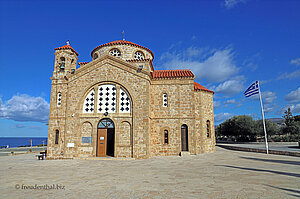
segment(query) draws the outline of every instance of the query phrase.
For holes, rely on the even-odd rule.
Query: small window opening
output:
[[[94,55],[94,59],[95,61],[98,57],[98,54],[96,52]]]
[[[163,107],[168,107],[168,97],[166,93],[164,93],[163,96]]]
[[[207,136],[209,139],[211,132],[210,126],[210,122],[208,119],[206,123],[207,129]]]
[[[62,57],[61,56],[59,64],[60,66],[60,71],[64,71],[65,67],[65,59],[66,58]]]
[[[169,139],[167,138],[169,138],[168,134],[168,130],[164,130],[164,144],[168,144],[169,143]]]
[[[59,138],[59,130],[56,130],[55,137],[55,144],[58,144]]]

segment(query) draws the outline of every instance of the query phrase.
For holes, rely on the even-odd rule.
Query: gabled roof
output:
[[[123,40],[115,40],[117,41],[113,41],[105,44],[99,45],[99,46],[92,50],[91,55],[92,56],[94,51],[98,49],[99,48],[106,46],[121,45],[129,45],[139,47],[144,49],[150,52],[153,58],[154,58],[154,56],[153,52],[149,49],[145,47],[134,43],[129,41]]]
[[[200,90],[209,92],[214,93],[214,92],[206,88],[198,83],[194,82],[194,89],[195,91],[199,91]]]
[[[57,48],[55,48],[55,50],[68,49],[72,50],[78,57],[79,54],[69,45],[65,45]]]
[[[161,79],[168,78],[182,78],[195,77],[193,73],[189,70],[183,69],[185,70],[156,70],[153,72],[151,72],[152,78],[154,79],[158,79],[163,78]]]

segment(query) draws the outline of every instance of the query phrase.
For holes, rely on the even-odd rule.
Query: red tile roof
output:
[[[146,59],[140,60],[132,59],[130,60],[125,60],[128,62],[150,62],[150,65],[153,72],[154,70],[153,63],[151,59]]]
[[[209,90],[203,86],[198,83],[194,82],[194,90],[196,91],[201,90],[214,93],[213,91]]]
[[[177,78],[190,77],[194,77],[194,74],[189,70],[156,70],[153,72],[151,72],[152,76],[152,78],[156,79],[161,78]]]
[[[150,59],[144,59],[140,60],[134,59],[130,59],[132,60],[125,60],[128,62],[141,62],[150,61]]]
[[[78,57],[79,54],[69,45],[64,45],[64,46],[56,48],[55,49],[55,50],[68,49],[72,50]]]
[[[110,43],[103,44],[97,47],[91,52],[91,57],[93,54],[93,52],[99,48],[106,46],[121,45],[129,45],[139,47],[144,49],[150,52],[153,57],[154,57],[154,56],[153,52],[149,49],[140,45],[134,43],[129,41],[123,40],[115,40],[117,41],[108,42]]]
[[[78,63],[80,66],[83,65],[90,63],[88,62],[78,62]]]

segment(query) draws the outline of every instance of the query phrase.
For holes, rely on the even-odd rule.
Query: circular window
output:
[[[120,57],[121,55],[121,54],[120,50],[116,49],[113,49],[108,53],[113,56]]]
[[[143,60],[144,58],[144,54],[142,52],[138,51],[136,53],[135,51],[134,58],[137,60]]]

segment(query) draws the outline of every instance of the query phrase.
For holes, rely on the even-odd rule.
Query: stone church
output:
[[[215,151],[214,115],[213,110],[213,91],[207,89],[194,81],[195,75],[189,70],[155,70],[153,65],[154,53],[146,47],[124,40],[118,40],[97,46],[91,53],[92,61],[88,62],[78,62],[78,54],[69,44],[56,48],[54,70],[52,79],[48,135],[47,159],[78,158],[105,157],[109,156],[119,158],[133,158],[140,159],[155,156],[162,156],[198,154]]]

